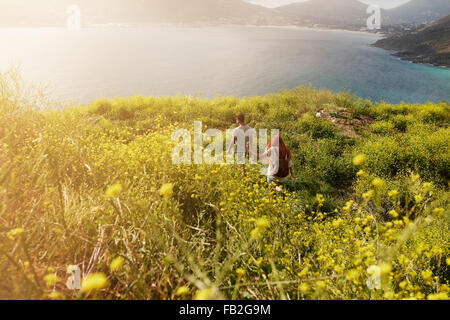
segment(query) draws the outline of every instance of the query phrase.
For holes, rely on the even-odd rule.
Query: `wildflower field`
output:
[[[39,109],[35,107],[42,97],[30,95],[9,74],[2,74],[0,82],[0,299],[354,299],[449,299],[450,232],[449,186],[450,170],[450,108],[448,103],[416,105],[391,105],[358,99],[346,93],[336,94],[305,87],[260,97],[245,98],[223,97],[208,99],[185,97],[136,97],[97,101],[88,106],[59,109]],[[296,179],[287,183],[287,197],[271,199],[265,178],[257,165],[248,167],[246,177],[233,165],[172,165],[173,131],[181,127],[193,131],[193,121],[201,120],[205,128],[229,129],[233,127],[235,114],[245,112],[251,127],[278,129],[292,152]],[[69,289],[66,285],[78,267],[80,271],[80,289]]]

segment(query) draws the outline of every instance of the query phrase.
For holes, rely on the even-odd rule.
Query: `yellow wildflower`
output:
[[[111,262],[110,266],[110,270],[113,272],[117,271],[121,269],[124,263],[124,261],[123,257],[117,257]]]
[[[375,178],[372,182],[373,185],[377,188],[381,188],[385,185],[385,181],[379,178]]]
[[[14,240],[19,236],[25,232],[25,229],[21,228],[17,228],[12,230],[11,229],[8,233],[7,231],[7,236],[10,240]]]
[[[209,300],[212,298],[213,294],[213,290],[212,288],[209,288],[200,290],[195,294],[194,299],[195,300],[201,300],[199,301],[205,300]]]
[[[321,194],[317,194],[316,196],[316,200],[319,204],[323,204],[325,200],[324,196]]]
[[[55,291],[52,292],[48,294],[48,298],[52,300],[62,300],[64,299],[64,295],[62,293]]]
[[[251,238],[252,238],[256,240],[262,239],[261,238],[262,236],[260,228],[257,228],[253,229],[250,233]]]
[[[173,189],[174,185],[171,183],[167,183],[162,186],[159,192],[161,196],[162,196],[167,199],[172,197],[173,195]]]
[[[176,295],[181,296],[185,296],[189,294],[189,288],[186,286],[181,286],[183,287],[178,288],[176,292]]]
[[[48,288],[49,287],[53,287],[59,280],[56,274],[55,273],[51,273],[44,276],[44,280],[46,283]]]
[[[442,292],[440,293],[434,294],[430,294],[427,299],[430,300],[448,300],[449,298],[447,293],[446,292]]]
[[[246,272],[243,268],[239,268],[236,270],[236,274],[242,277],[245,276]]]
[[[100,290],[106,288],[108,285],[108,280],[106,276],[102,273],[92,273],[85,278],[82,283],[81,292],[86,294],[90,294],[91,292]]]
[[[384,298],[388,300],[392,300],[396,297],[395,296],[394,292],[390,291],[388,291],[384,293]]]
[[[261,217],[263,218],[259,218],[256,222],[256,225],[258,228],[265,229],[269,227],[270,226],[270,222],[268,218],[266,217]]]
[[[407,285],[408,284],[407,281],[403,281],[399,283],[399,287],[402,289],[406,289],[405,288]]]
[[[389,213],[392,217],[397,218],[399,216],[397,212],[395,211],[397,210],[392,210],[390,211],[389,212]]]
[[[120,184],[115,184],[111,186],[110,186],[105,193],[106,197],[113,199],[113,198],[117,198],[122,191],[122,185]]]
[[[388,193],[389,197],[394,198],[396,198],[399,194],[400,193],[396,190],[393,190]]]
[[[298,276],[301,277],[303,277],[307,275],[309,271],[309,269],[307,265],[301,272],[299,272]]]
[[[302,283],[301,285],[300,283],[299,289],[302,294],[307,294],[310,290],[311,288],[309,284],[307,283]]]
[[[392,270],[392,266],[390,264],[386,263],[383,263],[379,265],[380,269],[380,272],[382,276],[389,275]]]
[[[357,156],[353,158],[353,164],[356,166],[360,166],[364,164],[364,163],[367,159],[366,155],[362,154],[361,154],[357,155]]]
[[[349,270],[346,275],[347,280],[348,280],[356,284],[358,283],[359,274],[358,270],[354,269],[350,270]]]
[[[333,221],[332,224],[334,228],[338,228],[339,227],[343,224],[343,220],[339,218],[339,219]]]
[[[374,197],[375,193],[374,194],[374,190],[371,190],[363,194],[363,198],[366,200],[369,200]]]
[[[263,258],[261,257],[257,259],[256,262],[255,262],[258,267],[261,266],[262,262],[263,264]]]
[[[432,187],[432,183],[426,182],[428,183],[424,183],[423,186],[424,191],[426,192],[430,191]]]
[[[326,287],[326,283],[323,281],[320,280],[316,282],[316,285],[318,289],[325,289]]]
[[[421,272],[422,278],[427,282],[429,282],[432,278],[433,274],[431,270],[426,270]]]

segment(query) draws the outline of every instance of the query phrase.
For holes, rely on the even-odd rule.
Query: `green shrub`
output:
[[[361,153],[367,155],[367,167],[370,173],[380,177],[392,177],[408,170],[410,161],[410,155],[407,149],[405,149],[405,140],[400,136],[380,136],[372,138],[367,141],[359,148],[357,153]]]
[[[406,132],[408,125],[409,125],[414,122],[414,116],[412,115],[397,115],[393,117],[392,116],[391,120],[396,130],[400,131],[401,132]]]
[[[134,117],[134,111],[128,107],[126,106],[121,106],[116,109],[115,119],[123,121],[131,119]]]
[[[101,99],[96,101],[92,104],[90,109],[93,114],[102,115],[108,115],[112,110],[112,104],[110,100],[105,99]]]
[[[371,129],[373,133],[382,135],[386,135],[391,134],[395,132],[395,125],[392,123],[388,121],[378,121],[370,126],[370,130]]]
[[[411,166],[421,174],[428,179],[445,185],[449,182],[450,178],[450,129],[441,129],[427,134],[424,133],[411,136],[408,141]]]
[[[448,105],[444,104],[438,105],[426,105],[422,106],[418,116],[421,121],[427,123],[433,123],[441,125],[444,124],[448,124],[450,121],[450,109]]]
[[[331,138],[335,136],[336,129],[332,123],[323,119],[315,117],[309,114],[308,114],[298,121],[296,128],[300,134],[307,134],[314,139]]]
[[[353,178],[355,173],[354,169],[351,165],[351,155],[346,152],[348,146],[346,141],[342,139],[337,138],[333,139],[324,139],[316,142],[312,141],[303,140],[299,143],[298,148],[293,152],[294,164],[298,175],[302,175],[306,177],[313,177],[317,185],[325,184],[329,186],[337,187],[344,186],[350,183]],[[316,189],[308,188],[309,191],[320,192]],[[323,185],[320,188],[321,192],[326,189]],[[309,182],[309,178],[305,179]]]
[[[364,153],[367,157],[367,168],[369,172],[375,175],[386,178],[394,177],[399,174],[406,174],[411,171],[416,172],[430,180],[437,183],[446,184],[450,178],[450,129],[444,129],[442,128],[438,130],[428,131],[420,131],[414,134],[389,136],[383,136],[373,137],[369,139],[357,149],[359,153]],[[421,128],[420,124],[416,129]]]

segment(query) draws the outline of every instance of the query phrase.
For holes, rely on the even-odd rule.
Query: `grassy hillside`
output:
[[[373,104],[350,96],[306,88],[250,98],[219,97],[211,100],[185,97],[136,97],[97,101],[88,106],[57,110],[38,111],[34,108],[42,101],[39,95],[27,98],[11,76],[3,75],[0,79],[0,268],[0,299],[63,299],[86,298],[111,299],[357,299],[447,299],[449,288],[449,235],[450,109],[448,104],[402,105]],[[272,202],[265,180],[257,166],[250,166],[244,179],[237,167],[226,165],[172,165],[172,133],[177,127],[192,130],[194,120],[202,120],[205,128],[229,129],[237,112],[245,112],[254,128],[279,128],[293,154],[297,179],[287,185],[287,198],[276,197]],[[65,282],[75,265],[80,267],[84,279],[81,291],[66,289]],[[380,289],[369,289],[366,281],[380,271]],[[322,118],[315,116],[322,109]]]

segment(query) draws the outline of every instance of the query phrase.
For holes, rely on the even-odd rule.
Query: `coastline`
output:
[[[434,59],[432,57],[428,57],[410,56],[404,54],[400,52],[397,52],[392,55],[399,58],[403,61],[408,61],[412,63],[418,64],[422,64],[430,66],[443,68],[448,69],[450,69],[450,63],[446,64],[444,64],[437,62],[427,62],[426,60]]]
[[[403,52],[382,44],[377,41],[371,45],[371,46],[385,50],[391,52],[391,55],[396,57],[403,61],[407,61],[416,64],[421,64],[436,67],[447,69],[450,69],[450,61],[447,61],[447,63],[442,63],[438,60],[437,60],[435,56],[430,55],[424,56],[426,55],[414,54],[411,52]]]
[[[417,63],[449,68],[450,66],[450,45],[448,37],[448,33],[450,30],[450,15],[447,16],[424,27],[406,31],[392,33],[385,38],[374,43],[374,46],[385,49],[392,50],[395,52],[393,55],[403,60],[410,61],[413,63]]]
[[[294,25],[291,24],[287,25],[268,25],[246,24],[209,23],[143,23],[139,24],[119,23],[105,23],[103,24],[92,24],[84,26],[80,29],[109,28],[129,28],[152,27],[195,28],[199,28],[204,27],[208,28],[219,27],[238,27],[261,28],[295,29],[319,31],[345,32],[349,33],[373,35],[381,36],[385,34],[379,31],[373,32],[365,30],[363,31],[351,29],[337,28],[323,26],[317,27]],[[0,26],[0,30],[15,29],[66,29],[65,26],[48,24],[50,25],[34,25]]]
[[[230,26],[237,27],[235,26],[251,27],[270,28],[291,29],[313,30],[314,31],[323,31],[344,32],[361,34],[376,35],[380,36],[385,35],[381,32],[378,32],[362,31],[347,29],[338,28],[316,27],[305,26],[295,25],[222,25],[225,26]]]

